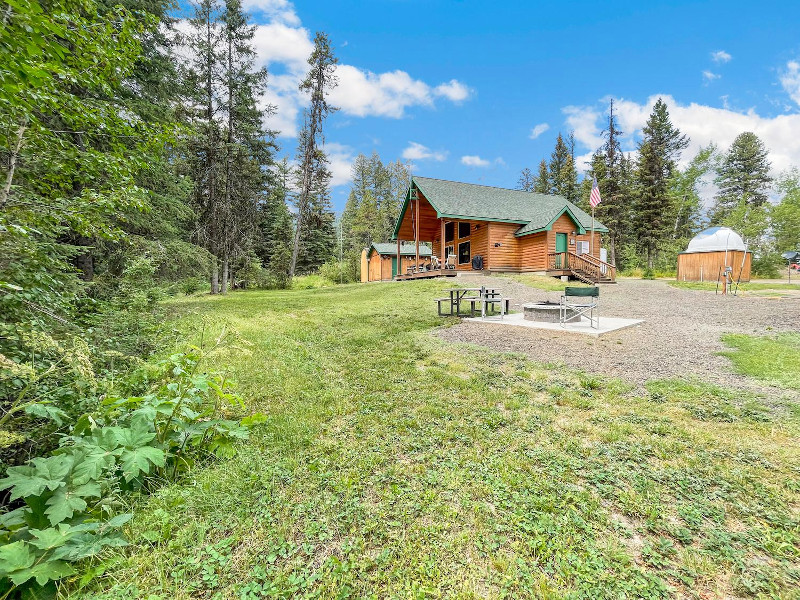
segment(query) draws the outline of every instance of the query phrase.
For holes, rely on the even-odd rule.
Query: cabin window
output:
[[[450,245],[445,247],[445,258],[446,260],[449,256],[454,254],[454,245]]]
[[[463,242],[458,245],[458,260],[459,264],[469,264],[471,259],[470,247],[470,243],[468,240],[467,242]]]
[[[577,254],[580,255],[585,254],[589,254],[590,249],[589,246],[589,242],[587,241],[580,241],[580,239],[577,243]]]
[[[454,240],[455,225],[452,221],[445,224],[445,242],[453,242]]]
[[[465,238],[470,236],[470,222],[459,222],[458,227],[458,232],[459,238]]]

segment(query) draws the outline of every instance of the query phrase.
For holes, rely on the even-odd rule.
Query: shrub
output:
[[[751,268],[751,276],[755,278],[760,278],[771,279],[780,277],[779,266],[782,261],[782,256],[772,253],[766,253],[757,257],[753,256]]]
[[[305,275],[296,277],[291,280],[291,288],[303,290],[323,288],[336,285],[336,283],[320,275],[313,274],[311,275]]]
[[[329,261],[321,266],[318,271],[318,274],[328,280],[334,283],[351,283],[356,281],[356,279],[350,265],[346,262],[334,261]]]
[[[120,497],[127,493],[148,491],[163,481],[173,480],[199,460],[209,457],[230,455],[235,441],[247,437],[249,425],[260,420],[257,416],[241,420],[233,419],[231,412],[242,408],[242,402],[231,390],[231,383],[219,374],[204,374],[200,368],[203,352],[195,347],[151,366],[145,380],[151,380],[150,392],[140,397],[109,397],[94,412],[80,417],[52,456],[35,458],[25,465],[9,467],[6,478],[0,481],[0,490],[9,489],[13,509],[0,516],[0,593],[45,586],[74,573],[73,563],[95,556],[109,546],[123,546],[127,544],[119,530],[133,515],[117,513]],[[41,404],[43,413],[52,418],[61,418],[47,405]],[[17,365],[16,370],[35,371],[33,367]]]

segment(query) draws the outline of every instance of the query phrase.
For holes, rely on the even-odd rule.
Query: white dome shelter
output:
[[[712,227],[701,232],[694,237],[689,243],[686,252],[711,252],[731,250],[746,251],[746,246],[740,235],[733,230],[727,227]]]
[[[750,277],[752,254],[739,234],[727,227],[712,227],[697,234],[689,243],[686,251],[679,254],[678,259],[677,280],[682,281],[716,281],[730,267],[732,280],[737,281],[749,281]]]

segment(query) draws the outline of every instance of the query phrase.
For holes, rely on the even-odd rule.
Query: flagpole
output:
[[[593,205],[592,210],[592,223],[591,227],[590,248],[590,255],[594,257],[593,250],[594,241],[595,219],[595,208]]]

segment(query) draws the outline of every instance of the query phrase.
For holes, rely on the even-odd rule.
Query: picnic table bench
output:
[[[503,297],[500,292],[494,289],[482,287],[483,288],[456,288],[448,289],[449,297],[440,298],[436,299],[439,316],[462,316],[462,304],[469,305],[469,316],[474,317],[478,315],[485,317],[488,309],[498,307],[501,316],[509,312],[510,298]],[[445,307],[450,307],[445,313]]]

